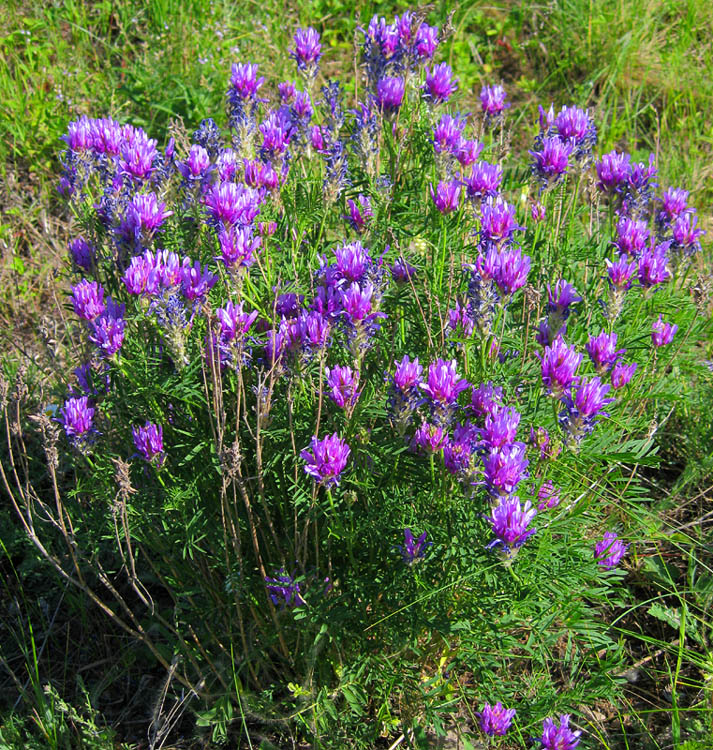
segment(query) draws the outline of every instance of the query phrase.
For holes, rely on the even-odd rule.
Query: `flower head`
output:
[[[491,706],[485,701],[482,711],[475,713],[478,717],[481,730],[486,734],[490,736],[504,736],[510,727],[513,719],[516,713],[516,709],[505,709],[500,701]]]
[[[484,85],[481,90],[480,95],[480,100],[483,111],[487,118],[494,118],[500,116],[505,109],[511,105],[505,101],[507,96],[505,89],[500,85]]]
[[[159,466],[163,463],[165,456],[163,441],[163,429],[161,425],[157,425],[147,420],[144,427],[136,426],[132,427],[132,433],[135,447],[139,453],[147,462],[151,462],[156,459]]]
[[[537,513],[536,509],[532,507],[530,501],[526,501],[523,506],[517,497],[511,496],[501,497],[498,503],[492,510],[492,516],[488,519],[491,523],[493,533],[496,538],[487,546],[491,547],[501,544],[508,553],[522,545],[537,529],[528,527]]]
[[[430,188],[430,192],[433,202],[440,213],[445,215],[453,212],[458,209],[461,189],[460,183],[455,180],[448,182],[439,182],[435,192],[432,185]]]
[[[490,450],[483,459],[485,474],[485,483],[493,497],[512,494],[521,480],[527,476],[526,470],[529,462],[526,456],[526,447],[524,443],[516,442],[512,444]]]
[[[561,337],[556,337],[552,343],[544,349],[544,353],[540,356],[541,362],[541,370],[543,382],[550,392],[556,395],[560,395],[571,385],[577,381],[576,372],[583,358],[582,353],[577,353],[574,346],[569,347]]]
[[[82,319],[88,321],[94,320],[102,314],[105,309],[104,296],[104,289],[98,282],[82,279],[79,283],[72,288],[72,294],[71,299],[75,313]]]
[[[426,75],[425,83],[423,88],[425,96],[431,101],[437,104],[447,101],[458,88],[458,79],[454,78],[452,68],[446,63],[441,63],[434,66]]]
[[[625,349],[616,350],[617,340],[617,334],[613,331],[610,335],[603,330],[599,335],[590,337],[586,347],[588,353],[598,372],[602,373],[610,370],[621,355],[625,353]]]
[[[439,359],[429,367],[427,383],[421,385],[422,390],[427,393],[432,400],[442,405],[450,405],[454,403],[460,393],[468,388],[469,384],[466,380],[459,378],[457,371],[457,364],[456,360],[447,361]]]
[[[672,341],[674,336],[678,329],[677,325],[664,322],[661,313],[658,318],[652,325],[652,334],[651,334],[653,345],[658,348],[670,344]]]
[[[626,365],[620,360],[618,360],[611,371],[611,384],[614,389],[619,389],[626,386],[631,380],[637,368],[637,363],[635,362]]]
[[[299,69],[312,79],[317,73],[319,59],[321,58],[321,53],[320,34],[313,28],[298,29],[294,36],[295,48],[290,53],[297,63]]]
[[[424,532],[415,540],[411,529],[405,527],[404,532],[404,544],[396,548],[401,552],[403,561],[408,565],[412,565],[419,560],[425,557],[426,549],[433,543],[425,541],[428,533]]]
[[[543,731],[540,741],[544,750],[573,750],[578,746],[580,739],[581,731],[573,731],[569,729],[569,722],[570,716],[566,714],[560,716],[560,722],[558,727],[554,719],[550,718],[545,719],[543,723]]]
[[[93,429],[93,421],[95,410],[87,396],[68,398],[60,410],[62,416],[60,420],[69,439],[74,443],[85,440]]]
[[[328,394],[332,401],[342,408],[353,405],[359,397],[360,391],[358,390],[359,382],[359,372],[353,370],[350,366],[336,366],[333,368],[325,368],[326,380],[329,390]]]
[[[301,451],[301,456],[305,463],[304,471],[314,477],[317,482],[327,487],[338,484],[341,472],[345,469],[351,450],[347,443],[335,432],[319,440],[316,436],[311,439],[311,450],[305,449]]]
[[[284,607],[291,607],[303,605],[304,601],[301,596],[299,583],[295,581],[294,576],[288,574],[283,567],[273,573],[273,577],[265,577],[265,582],[268,593],[274,605]]]
[[[403,78],[399,77],[385,77],[378,81],[376,89],[376,101],[380,109],[388,113],[396,112],[400,108],[402,104],[405,91],[405,83]]]
[[[620,540],[615,532],[607,531],[604,535],[602,540],[597,542],[594,548],[594,556],[597,561],[597,564],[606,570],[610,570],[616,567],[627,552],[628,546]]]

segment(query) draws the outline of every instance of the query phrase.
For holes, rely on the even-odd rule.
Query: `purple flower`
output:
[[[605,260],[608,270],[608,274],[611,285],[615,288],[621,290],[627,290],[631,285],[631,279],[638,266],[636,261],[629,262],[627,256],[622,256],[616,261],[612,261],[608,259]]]
[[[432,26],[422,22],[420,25],[416,34],[415,45],[415,51],[419,58],[424,59],[432,59],[438,44],[438,27]]]
[[[357,241],[339,246],[334,249],[337,270],[341,276],[351,282],[356,282],[361,280],[364,276],[366,272],[374,263],[362,243]]]
[[[610,194],[614,194],[620,186],[626,183],[631,172],[631,167],[630,162],[631,158],[629,154],[613,152],[603,155],[601,161],[596,163],[596,169],[598,180],[597,186],[602,191]]]
[[[529,462],[526,456],[526,445],[520,441],[512,444],[490,450],[483,459],[485,474],[485,483],[493,497],[512,494],[520,481],[527,475],[526,470]]]
[[[617,334],[613,331],[610,335],[603,330],[599,335],[590,337],[586,347],[588,353],[598,372],[603,373],[611,370],[618,358],[625,353],[626,349],[616,350],[617,340]]]
[[[250,63],[234,63],[231,67],[231,76],[230,81],[232,89],[232,94],[240,100],[249,100],[253,99],[264,82],[264,77],[257,75],[259,65]]]
[[[678,325],[664,322],[660,313],[658,320],[653,323],[651,336],[653,344],[657,348],[667,345],[671,343],[678,329]]]
[[[102,355],[106,358],[111,358],[117,353],[123,344],[125,329],[124,306],[109,301],[107,308],[103,314],[95,320],[89,340],[96,345]]]
[[[573,106],[564,106],[553,121],[557,133],[560,138],[571,143],[576,149],[575,156],[580,159],[589,155],[597,139],[596,128],[592,119],[586,111]]]
[[[392,279],[398,284],[407,283],[409,280],[414,278],[417,271],[417,269],[406,261],[400,258],[393,263],[390,268]]]
[[[207,150],[203,147],[197,144],[193,144],[186,160],[177,164],[177,167],[182,176],[189,182],[200,180],[206,175],[210,167],[210,156]]]
[[[516,713],[516,709],[505,709],[500,701],[492,706],[485,701],[482,711],[475,714],[478,716],[481,731],[490,736],[504,736],[510,727]]]
[[[485,427],[479,431],[483,443],[488,450],[501,448],[514,442],[515,441],[517,429],[520,422],[521,416],[514,408],[499,408],[485,415]]]
[[[538,223],[543,221],[546,217],[546,209],[544,205],[538,201],[537,201],[532,204],[531,211],[531,217],[534,222]]]
[[[445,468],[453,475],[466,475],[470,472],[473,453],[473,447],[470,440],[464,438],[459,439],[455,439],[446,438],[443,447],[443,453]]]
[[[677,249],[681,249],[685,254],[690,256],[701,249],[700,238],[707,232],[697,227],[698,217],[691,211],[687,211],[675,219],[673,225],[673,233],[674,245]]]
[[[470,166],[476,162],[483,149],[483,145],[476,141],[462,139],[455,150],[455,155],[457,160],[462,167]]]
[[[306,29],[298,29],[294,36],[295,49],[289,53],[296,60],[299,70],[305,73],[308,78],[315,78],[318,68],[318,63],[321,57],[321,53],[320,34],[313,28]]]
[[[628,546],[620,540],[615,532],[607,531],[604,535],[602,540],[596,543],[594,550],[594,556],[599,566],[601,566],[606,570],[610,570],[616,567],[627,552]]]
[[[66,435],[74,444],[78,444],[86,439],[93,430],[93,419],[95,411],[87,396],[68,398],[60,410],[62,417],[59,421],[63,424]]]
[[[296,85],[292,82],[282,82],[278,84],[278,93],[280,100],[283,104],[290,104],[293,100],[297,92]]]
[[[551,448],[551,441],[548,430],[542,426],[535,428],[531,427],[530,430],[529,441],[530,445],[539,450],[540,454],[540,460],[544,460],[548,458],[555,458],[558,452]]]
[[[431,184],[430,192],[433,202],[440,213],[446,215],[458,210],[461,187],[458,181],[454,180],[449,182],[439,182],[435,192]]]
[[[552,344],[544,349],[543,355],[537,355],[541,360],[541,370],[543,382],[549,392],[559,396],[571,385],[577,381],[576,371],[583,358],[582,354],[577,353],[575,348],[567,346],[561,337],[556,337]]]
[[[500,498],[498,503],[492,510],[492,516],[488,519],[492,526],[492,531],[496,538],[488,545],[489,548],[502,544],[506,552],[510,553],[522,545],[537,530],[533,528],[529,529],[529,525],[537,514],[537,510],[527,501],[522,505],[519,498],[512,496]]]
[[[414,388],[421,386],[421,379],[423,368],[416,357],[412,362],[406,354],[396,366],[395,372],[392,379],[393,386],[397,389],[405,393]]]
[[[152,172],[154,160],[157,156],[156,141],[148,138],[147,134],[142,130],[125,125],[122,129],[123,138],[120,163],[122,172],[129,176],[138,180],[148,177]]]
[[[338,483],[341,473],[346,466],[351,451],[348,445],[336,432],[319,440],[316,436],[311,439],[311,451],[307,449],[302,450],[300,455],[305,462],[305,472],[315,478],[317,482],[328,488]]]
[[[668,226],[688,210],[687,200],[688,202],[689,191],[677,188],[668,188],[664,193],[661,199],[662,208],[658,218],[659,223]]]
[[[253,229],[249,226],[231,226],[218,231],[218,238],[221,254],[218,258],[229,269],[233,268],[242,269],[249,267],[255,263],[257,253],[262,243],[261,237],[253,237]]]
[[[554,719],[550,718],[545,719],[543,723],[543,731],[540,741],[544,750],[573,750],[578,746],[580,739],[581,731],[572,732],[569,728],[569,722],[570,716],[566,714],[560,716],[560,723],[558,727]]]
[[[584,436],[592,432],[597,421],[600,416],[609,416],[604,407],[616,399],[606,396],[612,386],[608,384],[603,384],[597,376],[588,380],[582,380],[574,392],[574,397],[564,396],[562,400],[566,408],[559,415],[558,420],[570,446],[575,449]]]
[[[429,453],[436,453],[443,447],[447,437],[443,428],[438,425],[423,422],[414,434],[410,444],[413,450],[421,449]]]
[[[359,194],[356,202],[348,198],[347,202],[349,213],[347,217],[351,225],[355,231],[361,233],[364,229],[369,221],[373,218],[373,213],[371,205],[371,199],[367,196]]]
[[[346,290],[340,292],[342,307],[344,313],[352,323],[365,320],[371,316],[374,292],[374,288],[372,284],[367,284],[363,290],[355,280]]]
[[[432,542],[425,542],[427,534],[425,531],[415,540],[411,529],[405,527],[404,532],[404,545],[400,545],[396,548],[401,552],[403,561],[409,566],[421,559],[425,557],[427,547],[431,546]]]
[[[85,238],[80,237],[71,241],[68,245],[71,259],[77,267],[85,271],[90,271],[96,260],[96,250],[93,245],[88,242]]]
[[[80,318],[87,321],[92,321],[101,315],[105,311],[104,296],[104,288],[97,282],[82,279],[77,285],[72,288],[72,294],[71,299],[75,313]]]
[[[499,197],[486,200],[482,205],[481,218],[480,239],[486,249],[509,243],[512,239],[515,231],[524,231],[524,227],[520,226],[515,219],[515,206],[509,204]]]
[[[523,255],[519,248],[504,251],[500,256],[499,261],[494,280],[498,288],[503,296],[507,296],[512,294],[525,285],[531,266],[531,260],[529,256]]]
[[[353,370],[350,366],[335,366],[333,369],[326,368],[326,381],[329,388],[328,396],[338,405],[343,408],[354,405],[360,394],[358,389],[359,383],[359,372]]]
[[[431,71],[426,74],[424,89],[425,97],[437,104],[447,101],[450,97],[458,89],[458,79],[454,78],[452,68],[446,63],[441,63],[434,66]]]
[[[645,221],[638,221],[624,216],[616,225],[617,239],[614,243],[621,255],[626,255],[639,256],[644,250],[650,234]]]
[[[611,384],[614,389],[619,389],[627,385],[631,380],[637,368],[637,363],[634,362],[626,365],[619,360],[614,366],[611,373]]]
[[[562,329],[571,312],[572,305],[581,302],[582,298],[573,286],[564,280],[560,279],[553,290],[549,284],[547,285],[548,299],[547,311],[548,315],[546,325],[540,327],[541,338],[540,343],[546,346],[553,342]]]
[[[502,169],[499,165],[491,164],[485,161],[479,161],[473,165],[470,176],[463,178],[463,183],[466,188],[467,196],[470,200],[483,200],[483,199],[496,196],[499,190],[502,179]]]
[[[421,385],[422,390],[428,394],[432,401],[445,406],[453,404],[457,399],[459,394],[468,388],[469,384],[466,380],[460,379],[457,373],[457,364],[456,360],[447,361],[440,359],[429,366],[427,383]]]
[[[242,302],[236,305],[233,301],[228,301],[224,308],[218,308],[215,313],[219,323],[219,333],[222,344],[230,343],[237,340],[240,341],[242,337],[250,328],[258,316],[258,312],[254,311],[250,313],[244,311]]]
[[[481,90],[480,95],[480,100],[483,111],[487,119],[498,117],[502,114],[503,110],[510,106],[505,100],[507,96],[505,89],[500,85],[484,85]]]
[[[238,224],[243,225],[251,224],[259,212],[258,196],[255,191],[240,184],[229,182],[223,182],[213,186],[205,195],[205,204],[215,222],[220,222],[226,227]]]
[[[472,410],[479,416],[486,416],[490,414],[494,414],[502,405],[503,393],[502,388],[493,384],[491,380],[480,385],[472,390],[471,403]]]
[[[305,603],[301,596],[299,583],[295,581],[294,576],[288,574],[283,567],[273,573],[273,577],[265,577],[266,588],[274,606],[289,607],[300,606]]]
[[[283,155],[287,149],[289,143],[293,132],[293,124],[291,119],[288,114],[279,110],[271,112],[259,126],[259,130],[263,137],[261,152],[264,158],[272,160]]]
[[[158,458],[157,463],[159,467],[164,463],[165,455],[163,441],[163,429],[161,425],[157,425],[147,420],[144,427],[132,426],[132,433],[135,446],[140,455],[149,463]]]
[[[638,276],[640,284],[644,287],[647,288],[663,283],[671,277],[667,267],[668,261],[666,253],[669,243],[664,243],[655,247],[652,242],[651,247],[640,256],[638,267]]]
[[[447,114],[443,114],[433,130],[433,141],[434,151],[439,154],[445,152],[456,153],[462,142],[462,134],[465,127],[465,119],[457,116],[455,118]]]
[[[399,77],[385,77],[378,81],[376,89],[376,101],[379,108],[388,113],[396,112],[402,105],[405,89],[405,83],[403,78]]]
[[[532,172],[540,181],[544,188],[556,184],[569,167],[569,158],[574,150],[574,144],[562,141],[558,136],[542,138],[539,151],[528,151],[533,158]]]
[[[543,511],[557,507],[561,501],[559,493],[551,480],[547,479],[542,484],[537,491],[538,507],[538,511]]]
[[[198,261],[192,264],[189,258],[184,258],[182,265],[182,291],[184,296],[187,300],[194,301],[205,297],[218,280],[218,277],[206,268],[202,268]]]

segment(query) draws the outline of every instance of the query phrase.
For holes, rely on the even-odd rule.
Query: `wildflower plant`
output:
[[[542,112],[532,149],[511,153],[496,132],[508,126],[508,92],[498,82],[480,81],[479,132],[457,97],[474,86],[437,58],[443,31],[408,11],[393,20],[376,17],[361,31],[358,101],[335,79],[320,84],[328,52],[315,28],[299,28],[287,45],[301,83],[270,80],[256,61],[235,61],[226,73],[226,116],[204,121],[195,132],[163,144],[142,129],[107,118],[79,118],[67,126],[61,190],[77,218],[67,262],[68,304],[77,344],[72,370],[55,382],[54,413],[60,427],[61,471],[49,464],[55,498],[51,504],[3,475],[24,530],[57,571],[103,607],[177,682],[209,707],[222,697],[260,706],[271,695],[281,722],[328,748],[330,728],[370,718],[374,738],[392,730],[393,699],[377,691],[382,709],[349,691],[354,683],[374,686],[373,674],[395,668],[394,690],[417,712],[400,720],[440,727],[452,701],[484,705],[472,730],[493,737],[542,724],[542,747],[584,746],[586,733],[569,729],[568,713],[603,694],[600,675],[620,663],[621,649],[597,609],[618,599],[623,576],[636,565],[638,491],[630,467],[656,458],[650,420],[664,417],[670,371],[690,366],[699,320],[687,290],[690,268],[705,241],[685,190],[661,187],[653,161],[638,163],[627,153],[597,154],[597,122],[572,104]],[[562,681],[547,656],[564,643],[578,668]],[[324,712],[318,721],[292,721],[304,712],[290,683]],[[626,546],[607,526],[609,514],[629,524]],[[127,462],[129,474],[117,485],[116,462]],[[127,523],[115,528],[116,507],[125,507]],[[531,700],[531,677],[537,673],[542,692]],[[448,676],[437,666],[448,648]],[[536,211],[520,197],[537,194]]]

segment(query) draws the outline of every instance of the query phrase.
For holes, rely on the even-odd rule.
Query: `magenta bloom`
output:
[[[177,167],[184,179],[190,182],[202,179],[207,173],[210,167],[210,156],[205,148],[197,144],[192,144],[189,154],[185,162],[181,162],[177,163]]]
[[[671,277],[667,267],[668,260],[666,254],[668,247],[668,242],[657,246],[651,246],[650,249],[644,252],[639,259],[638,272],[639,281],[643,287],[648,288],[663,283]]]
[[[538,510],[541,511],[557,507],[561,501],[559,493],[551,480],[547,479],[542,483],[537,492],[538,506]]]
[[[456,153],[460,146],[463,140],[462,134],[465,126],[465,119],[456,116],[455,118],[447,114],[443,114],[433,130],[433,144],[435,153],[441,153],[445,152]]]
[[[512,294],[525,285],[531,266],[531,260],[529,256],[523,254],[519,248],[507,250],[500,255],[499,262],[494,278],[495,283],[503,296],[507,296]]]
[[[617,239],[614,243],[621,255],[639,256],[644,250],[650,235],[646,222],[634,220],[624,216],[616,225]]]
[[[707,232],[697,227],[698,218],[693,211],[687,211],[675,219],[672,229],[675,247],[682,249],[686,255],[692,255],[701,249],[700,238]]]
[[[439,182],[435,193],[432,185],[430,188],[430,193],[433,201],[439,212],[445,215],[449,214],[458,209],[461,189],[460,184],[454,180],[450,182]]]
[[[486,85],[481,88],[480,99],[482,108],[487,118],[491,118],[496,117],[502,114],[503,110],[510,106],[505,100],[507,96],[505,89],[500,85]]]
[[[379,107],[386,112],[396,112],[402,105],[405,89],[405,83],[403,78],[399,77],[385,77],[378,81],[376,89],[376,100]]]
[[[472,390],[471,403],[471,407],[476,414],[480,416],[486,416],[494,413],[502,406],[503,394],[502,388],[493,384],[492,381],[480,385]]]
[[[125,322],[123,318],[126,307],[122,304],[118,304],[109,298],[104,312],[92,322],[89,341],[96,345],[103,357],[109,358],[116,354],[123,344],[125,327]]]
[[[615,193],[618,188],[626,183],[631,173],[630,155],[625,153],[618,153],[613,151],[608,154],[603,155],[601,161],[596,163],[596,170],[598,178],[598,188],[604,192],[611,194]]]
[[[427,73],[424,86],[425,97],[437,104],[447,101],[450,97],[458,89],[458,79],[454,78],[452,68],[446,63],[441,63],[434,66],[431,71]]]
[[[258,316],[258,312],[254,311],[250,313],[244,311],[242,302],[236,305],[233,301],[228,301],[224,308],[217,308],[216,315],[219,325],[219,333],[222,344],[226,344],[241,339],[244,334],[248,331]]]
[[[612,286],[617,289],[624,290],[628,289],[631,285],[631,279],[633,275],[637,270],[638,266],[636,261],[629,262],[626,256],[622,256],[616,261],[612,261],[606,258],[606,263],[608,271],[609,280]]]
[[[479,161],[473,165],[470,176],[464,178],[463,183],[466,188],[468,198],[472,200],[482,200],[489,197],[493,197],[497,195],[502,179],[502,169],[499,165],[491,164],[485,161]]]
[[[341,276],[351,282],[360,281],[373,262],[366,249],[359,240],[351,243],[338,246],[334,250],[336,261],[336,266]]]
[[[492,516],[488,519],[491,523],[493,532],[496,538],[487,546],[492,547],[502,544],[506,552],[510,553],[513,550],[521,546],[537,529],[528,527],[531,522],[537,514],[537,510],[531,506],[530,501],[526,501],[523,506],[517,496],[501,497],[499,502],[492,510]]]
[[[614,398],[607,398],[606,395],[610,389],[610,385],[601,383],[600,378],[594,377],[588,380],[582,380],[575,392],[574,401],[574,405],[579,415],[585,418],[591,418],[601,413],[605,416],[608,416],[603,411],[604,407],[609,403],[613,402]]]
[[[299,69],[312,77],[316,74],[319,60],[321,56],[320,34],[313,28],[298,29],[294,36],[295,48],[289,53],[296,61]]]
[[[456,159],[462,167],[466,167],[475,163],[483,149],[483,145],[477,141],[471,140],[463,140],[462,138],[455,152]]]
[[[205,197],[205,204],[212,217],[216,222],[220,222],[226,227],[238,224],[245,225],[250,224],[259,213],[258,196],[253,189],[231,182],[225,182],[214,185],[207,193]]]
[[[96,410],[91,406],[88,396],[82,396],[77,398],[70,398],[66,400],[63,406],[60,410],[62,417],[59,421],[62,423],[66,434],[71,441],[76,443],[86,438],[93,428],[93,418]]]
[[[82,319],[88,321],[94,320],[102,314],[105,310],[104,297],[104,289],[98,282],[82,279],[77,285],[72,288],[72,294],[71,299],[75,313]]]
[[[234,268],[241,269],[247,268],[253,265],[262,242],[261,237],[254,237],[252,228],[248,226],[231,226],[218,231],[218,240],[221,252],[217,259],[221,261],[228,269]]]
[[[479,724],[482,732],[490,736],[504,736],[510,727],[513,719],[516,713],[516,709],[505,709],[499,701],[492,706],[486,702],[483,707],[482,711],[475,714],[479,719]]]
[[[688,209],[688,203],[689,191],[678,188],[668,188],[664,193],[661,199],[663,219],[666,223],[670,224]]]
[[[318,483],[328,487],[338,484],[341,473],[346,466],[350,451],[350,446],[335,433],[328,435],[321,440],[314,436],[311,441],[311,450],[303,449],[300,454],[305,463],[304,471],[313,477]]]
[[[480,239],[486,249],[499,246],[504,243],[509,243],[516,231],[524,231],[524,228],[517,223],[515,216],[516,208],[499,197],[486,200],[482,205],[481,216]]]
[[[520,422],[521,416],[514,408],[499,408],[485,416],[485,427],[480,430],[481,439],[484,445],[490,450],[503,447],[512,443],[515,441],[517,429]]]
[[[163,439],[163,429],[161,425],[157,425],[147,420],[144,427],[132,426],[132,433],[135,446],[140,455],[147,461],[151,462],[156,458],[158,466],[162,465],[165,458]]]
[[[586,347],[588,353],[598,372],[603,373],[610,370],[621,355],[625,353],[626,349],[616,350],[617,334],[613,332],[609,335],[603,330],[599,335],[590,337]]]
[[[417,272],[416,268],[403,259],[399,258],[391,265],[390,270],[392,278],[397,284],[403,284],[414,278]]]
[[[138,239],[141,235],[148,236],[154,233],[173,212],[166,210],[166,203],[159,202],[155,193],[149,193],[134,195],[127,208],[125,217],[118,227],[118,233],[127,240]]]
[[[543,723],[543,731],[540,741],[544,750],[574,750],[579,744],[581,731],[572,732],[569,728],[569,722],[570,716],[565,714],[560,716],[560,723],[558,727],[554,719],[550,718],[545,719]]]
[[[426,556],[426,550],[431,543],[425,541],[428,533],[424,532],[415,540],[411,529],[405,527],[404,532],[404,545],[400,545],[396,548],[401,552],[403,560],[407,565],[411,565]]]
[[[538,355],[541,360],[541,370],[543,382],[550,392],[556,395],[560,395],[571,385],[577,381],[576,371],[583,358],[582,354],[577,353],[575,348],[567,346],[561,337],[557,337],[550,346],[546,347],[542,355]]]
[[[128,176],[141,181],[152,173],[154,159],[157,155],[156,141],[149,138],[143,130],[124,125],[122,132],[124,138],[122,143],[120,165],[122,171]]]
[[[350,366],[335,366],[333,369],[325,368],[326,380],[329,390],[328,394],[332,401],[342,408],[353,405],[359,397],[360,391],[358,390],[359,382],[359,372],[353,370]]]
[[[664,322],[660,313],[658,320],[653,323],[652,328],[652,342],[655,347],[661,347],[671,343],[678,329],[677,325]]]
[[[96,250],[85,238],[80,237],[71,241],[68,246],[70,252],[70,256],[75,265],[85,271],[89,271],[95,262],[96,256]]]
[[[365,228],[367,224],[373,217],[373,211],[371,205],[371,199],[367,196],[360,194],[357,198],[357,202],[351,199],[346,200],[349,211],[347,218],[355,231],[362,232]]]
[[[620,359],[614,366],[611,372],[611,384],[614,389],[619,389],[626,386],[631,380],[637,368],[637,363],[633,362],[628,365],[623,364]]]
[[[272,577],[265,576],[266,589],[274,606],[289,607],[302,606],[305,602],[301,595],[300,584],[295,579],[293,575],[288,574],[284,568],[275,571]]]
[[[539,178],[543,185],[555,184],[566,172],[569,165],[569,158],[574,150],[574,143],[566,142],[556,136],[543,138],[540,150],[528,152],[533,159],[532,168],[533,175]]]
[[[500,495],[511,495],[519,483],[526,475],[526,470],[529,462],[526,456],[526,447],[524,443],[518,442],[491,450],[483,459],[485,474],[485,482],[491,494],[496,497]]]
[[[443,447],[447,437],[445,432],[442,427],[424,422],[415,432],[410,444],[412,449],[416,450],[420,448],[430,453],[436,453]]]
[[[421,378],[423,369],[416,357],[412,362],[406,354],[396,366],[395,372],[392,379],[392,382],[395,388],[403,392],[407,392],[416,387],[421,386]]]
[[[440,359],[430,365],[426,384],[421,385],[422,390],[426,392],[434,402],[444,405],[454,404],[460,393],[468,388],[470,384],[465,380],[458,377],[457,370],[457,364],[456,360],[447,361]]]
[[[598,564],[606,570],[610,570],[616,567],[627,552],[628,546],[620,540],[615,532],[608,531],[604,535],[603,539],[596,543],[594,550],[594,556]]]
[[[342,306],[344,313],[351,322],[361,321],[370,317],[372,312],[372,300],[374,293],[374,288],[372,284],[367,284],[363,290],[355,280],[346,290],[340,292]]]
[[[182,291],[184,296],[187,300],[194,301],[204,298],[217,281],[218,277],[206,268],[202,268],[197,260],[192,265],[190,259],[186,257],[183,261],[182,266]]]
[[[234,63],[231,67],[231,80],[232,94],[239,99],[244,100],[248,100],[253,98],[264,82],[264,77],[257,75],[259,65],[251,63]]]

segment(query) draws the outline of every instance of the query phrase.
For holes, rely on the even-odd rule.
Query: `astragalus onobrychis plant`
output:
[[[252,61],[232,65],[226,99],[227,118],[206,119],[190,137],[177,131],[164,148],[139,127],[86,116],[68,124],[60,189],[76,216],[76,236],[69,246],[71,286],[66,308],[75,319],[75,369],[57,384],[56,401],[41,418],[52,490],[37,493],[20,477],[12,497],[26,530],[58,572],[74,582],[170,672],[173,686],[193,696],[193,711],[242,717],[234,731],[305,737],[319,747],[372,747],[378,738],[457,730],[511,747],[575,748],[596,745],[589,705],[618,697],[623,646],[606,617],[629,600],[622,579],[638,566],[643,498],[635,466],[654,462],[656,428],[671,410],[667,385],[689,359],[698,318],[689,290],[702,235],[685,189],[660,186],[653,157],[639,164],[626,153],[597,154],[597,124],[590,113],[571,105],[541,108],[529,153],[511,152],[507,91],[488,81],[468,112],[451,67],[438,60],[440,31],[409,12],[390,23],[375,17],[363,32],[359,81],[323,80],[318,32],[298,29],[291,50],[299,83],[268,81]]]

